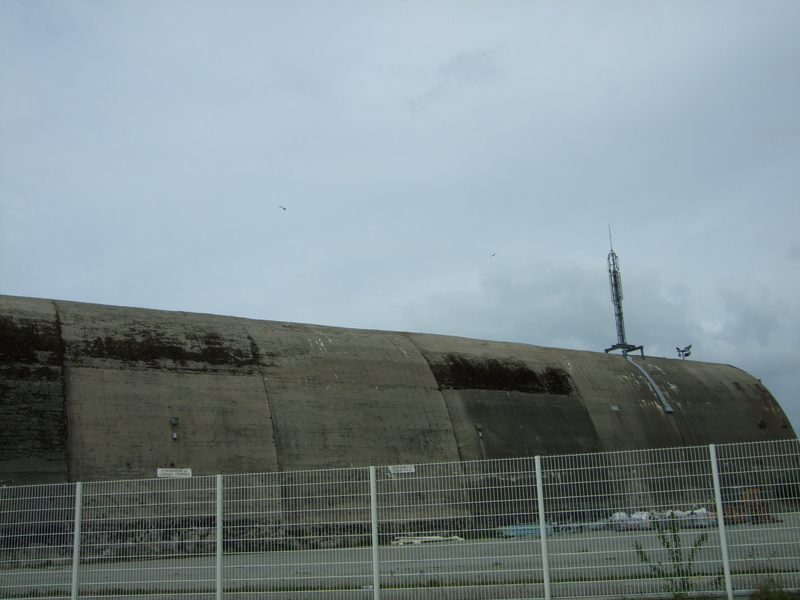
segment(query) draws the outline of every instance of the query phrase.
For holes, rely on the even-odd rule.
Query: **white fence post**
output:
[[[541,548],[545,600],[551,600],[549,568],[547,546],[547,526],[545,518],[544,501],[541,462],[541,457],[537,455],[535,458],[536,482],[539,518],[539,525]]]
[[[75,512],[74,525],[73,548],[72,578],[71,585],[71,599],[76,600],[78,596],[79,573],[80,555],[81,522],[82,516],[82,482],[76,482],[75,501]]]
[[[223,563],[223,524],[222,520],[223,516],[223,478],[222,474],[217,474],[216,479],[216,573],[216,599],[221,600],[223,591],[222,583]]]
[[[719,533],[725,583],[728,600],[733,600],[733,590],[726,533],[724,519],[723,506],[715,445],[710,443],[709,449],[712,471]]]
[[[378,532],[377,499],[376,466],[370,466],[370,499],[371,519],[372,541],[373,594],[374,600],[380,600],[380,583],[378,545],[379,541]]]

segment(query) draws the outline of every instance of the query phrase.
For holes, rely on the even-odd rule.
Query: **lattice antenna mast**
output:
[[[608,255],[608,268],[611,291],[612,301],[614,308],[617,337],[617,345],[622,346],[627,345],[624,324],[623,310],[622,305],[623,293],[619,265],[618,256],[613,250],[613,244],[611,236],[611,231],[609,226],[610,253]]]
[[[613,249],[613,242],[611,236],[610,225],[609,230],[610,252],[608,256],[608,268],[612,300],[615,315],[617,338],[617,343],[604,351],[608,352],[619,349],[625,354],[630,351],[635,350],[641,350],[643,355],[643,346],[635,346],[627,343],[626,338],[622,305],[623,295],[619,262],[617,255]]]

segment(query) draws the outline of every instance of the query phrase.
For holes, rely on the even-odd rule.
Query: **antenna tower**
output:
[[[643,357],[643,346],[637,346],[627,343],[626,339],[623,314],[622,303],[623,296],[618,256],[613,250],[613,243],[611,237],[610,225],[609,230],[610,252],[608,256],[608,266],[612,300],[614,307],[617,335],[617,343],[606,349],[606,353],[616,350],[621,350],[624,355],[631,351],[640,350]]]

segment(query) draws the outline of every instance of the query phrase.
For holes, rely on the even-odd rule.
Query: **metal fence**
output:
[[[0,595],[4,598],[104,598],[134,596],[154,598],[384,599],[621,598],[704,595],[733,598],[765,585],[800,588],[800,447],[797,440],[758,443],[497,460],[295,472],[10,487],[0,488]]]

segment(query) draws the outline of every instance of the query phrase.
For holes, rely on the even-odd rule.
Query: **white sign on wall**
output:
[[[192,468],[157,468],[157,478],[192,478]]]

